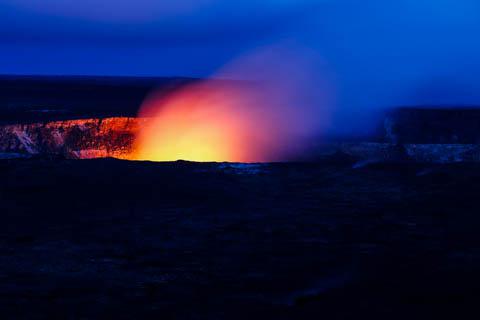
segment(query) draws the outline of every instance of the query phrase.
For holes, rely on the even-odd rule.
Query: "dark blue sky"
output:
[[[480,1],[476,0],[264,0],[182,0],[168,1],[146,0],[124,1],[118,0],[0,0],[0,74],[83,74],[106,75],[207,76],[232,58],[261,45],[275,42],[287,38],[312,48],[326,64],[331,72],[336,86],[339,105],[352,107],[353,111],[399,104],[480,104]]]

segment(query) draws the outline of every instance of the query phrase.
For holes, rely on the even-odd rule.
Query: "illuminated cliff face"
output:
[[[60,155],[68,158],[79,159],[109,157],[124,159],[132,159],[134,139],[140,127],[146,120],[137,118],[119,117],[114,117],[103,119],[88,119],[57,121],[42,123],[20,124],[7,125],[0,127],[0,153],[12,153],[28,155]]]

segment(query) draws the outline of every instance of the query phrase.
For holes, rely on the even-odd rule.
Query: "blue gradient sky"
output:
[[[313,49],[326,64],[334,76],[339,105],[346,106],[354,113],[365,108],[405,104],[480,104],[480,0],[400,0],[396,1],[376,0],[184,0],[166,1],[144,0],[126,1],[116,0],[0,0],[0,74],[81,74],[104,75],[207,76],[232,58],[258,46],[289,38]]]

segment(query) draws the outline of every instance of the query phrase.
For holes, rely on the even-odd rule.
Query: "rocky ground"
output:
[[[428,319],[438,317],[475,318],[480,291],[480,222],[479,211],[480,164],[456,164],[434,165],[390,163],[356,166],[347,159],[307,164],[269,164],[263,165],[130,162],[118,160],[67,160],[18,159],[0,161],[0,312],[2,319],[102,318],[209,319],[351,319]]]

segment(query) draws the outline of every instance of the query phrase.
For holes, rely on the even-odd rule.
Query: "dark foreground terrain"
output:
[[[249,165],[174,163],[148,163],[113,160],[25,160],[0,160],[0,318],[78,319],[102,318],[211,319],[362,319],[427,319],[440,316],[454,319],[475,317],[480,296],[480,164],[425,165],[415,164],[380,164],[354,169],[348,161],[337,163]]]

